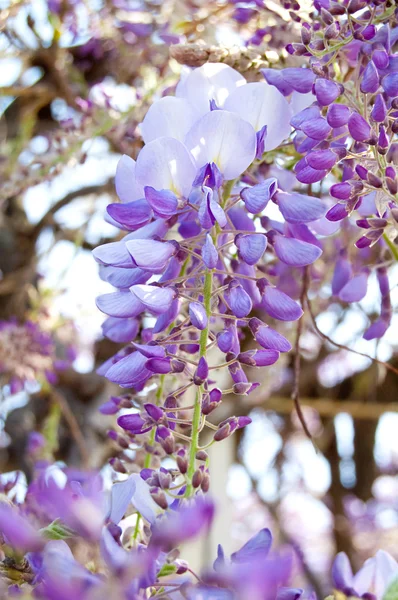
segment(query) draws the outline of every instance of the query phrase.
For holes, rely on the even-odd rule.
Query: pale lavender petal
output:
[[[171,304],[175,297],[176,293],[172,288],[162,288],[152,285],[136,285],[129,289],[135,298],[136,297],[143,306],[155,315],[160,315],[166,312],[170,308]]]
[[[339,552],[336,556],[333,563],[332,570],[332,576],[334,585],[336,589],[345,592],[348,590],[352,590],[353,586],[353,575],[351,567],[349,560],[347,556],[344,552]]]
[[[107,266],[101,265],[99,270],[101,279],[120,289],[123,288],[128,288],[135,284],[144,283],[151,277],[151,273],[138,268],[122,268],[111,266]]]
[[[227,301],[234,315],[239,318],[242,318],[246,316],[251,312],[252,308],[252,302],[250,297],[240,284],[235,283],[237,282],[232,282],[229,287],[226,296]]]
[[[137,317],[144,309],[143,304],[134,296],[128,291],[122,291],[118,292],[110,293],[99,296],[96,300],[96,304],[99,310],[112,317]]]
[[[151,208],[144,198],[127,203],[115,203],[107,206],[107,212],[115,221],[128,229],[135,230],[141,227],[149,222],[151,218],[152,212]]]
[[[181,79],[176,89],[176,96],[187,99],[192,106],[203,115],[210,111],[210,101],[213,99],[218,107],[222,107],[229,94],[234,91],[237,87],[245,85],[246,81],[242,75],[227,65],[220,63],[207,63],[199,68],[193,70],[185,77]]]
[[[255,131],[252,126],[237,115],[224,110],[216,110],[205,115],[195,124],[186,137],[185,144],[194,157],[199,168],[208,163],[215,163],[227,181],[234,179],[243,173],[253,161],[255,157],[257,144]]]
[[[145,186],[144,191],[146,200],[151,207],[156,217],[169,218],[175,214],[176,214],[178,206],[178,200],[174,193],[168,190],[157,190],[150,186]]]
[[[289,137],[291,131],[290,120],[292,115],[290,105],[277,88],[264,82],[257,82],[253,83],[249,83],[236,89],[227,99],[225,103],[224,108],[239,115],[243,119],[251,124],[256,132],[260,131],[264,126],[267,126],[267,134],[265,140],[264,150],[269,151],[278,147],[285,139]]]
[[[216,267],[218,260],[218,253],[216,248],[210,235],[211,234],[206,234],[206,239],[204,244],[202,248],[202,257],[203,261],[208,269],[213,269]]]
[[[267,239],[265,235],[261,234],[239,234],[235,239],[235,243],[238,249],[239,257],[249,265],[254,265],[260,260],[264,253],[267,245]]]
[[[231,561],[235,563],[250,563],[254,560],[261,558],[262,559],[269,553],[272,543],[272,535],[269,529],[264,528],[256,534],[239,550],[231,555]]]
[[[331,131],[331,128],[328,123],[323,117],[320,117],[315,119],[306,121],[301,125],[301,129],[307,136],[316,140],[322,140],[326,139]]]
[[[306,223],[317,220],[325,215],[327,208],[318,198],[301,194],[295,193],[277,192],[274,198],[282,214],[286,220],[291,223]]]
[[[179,313],[180,307],[180,301],[177,297],[171,304],[171,305],[165,313],[159,316],[157,320],[153,329],[153,333],[159,333],[165,330],[176,318]]]
[[[137,335],[139,328],[139,323],[137,319],[133,318],[128,319],[126,318],[109,317],[102,325],[102,331],[104,336],[117,343],[124,343],[131,342]]]
[[[363,299],[366,294],[367,290],[367,286],[368,274],[366,271],[355,276],[345,284],[338,294],[339,297],[342,301],[351,303],[354,302],[358,302]]]
[[[343,254],[337,261],[334,271],[332,281],[332,291],[333,295],[337,295],[343,288],[348,282],[352,276],[352,269],[351,264]]]
[[[208,323],[208,318],[205,310],[202,304],[198,302],[191,302],[189,305],[189,314],[192,325],[200,330],[204,330]]]
[[[97,262],[104,265],[111,265],[123,267],[133,267],[133,262],[124,242],[123,240],[119,242],[113,242],[101,245],[94,249],[92,253]]]
[[[136,166],[136,178],[138,183],[144,187],[148,185],[152,186],[158,190],[170,190],[179,196],[188,197],[192,187],[193,182],[196,176],[197,169],[191,156],[186,147],[179,141],[169,137],[161,137],[145,145],[138,155]]]
[[[153,375],[150,371],[145,368],[145,364],[148,359],[138,352],[133,352],[133,353],[123,358],[111,366],[109,370],[106,373],[106,378],[115,383],[126,386],[133,386],[137,383],[148,378]]]
[[[256,341],[264,348],[276,350],[280,352],[289,352],[292,347],[289,341],[282,335],[272,328],[267,326],[262,326],[259,330],[255,336]]]
[[[247,187],[242,190],[240,195],[245,204],[247,211],[253,214],[258,214],[262,212],[268,203],[268,201],[272,198],[276,191],[278,186],[278,182],[276,178],[273,177],[251,187]]]
[[[161,242],[154,240],[130,240],[126,242],[126,246],[133,259],[136,266],[152,273],[162,273],[171,257],[176,253],[176,247],[172,244],[168,242]]]
[[[294,321],[300,318],[303,313],[302,308],[292,299],[288,295],[276,288],[271,286],[266,286],[263,293],[263,297],[261,305],[272,318],[284,321]]]
[[[274,246],[275,251],[279,259],[286,264],[291,266],[302,267],[313,263],[322,253],[321,249],[311,244],[292,238],[287,238],[279,235],[275,237]]]
[[[146,144],[160,137],[168,137],[176,139],[183,142],[186,135],[196,121],[201,116],[186,99],[169,96],[166,96],[154,102],[147,112],[143,121],[140,126],[143,139]]]
[[[124,515],[131,501],[132,496],[135,490],[136,485],[134,476],[130,476],[124,481],[113,484],[111,488],[111,494],[109,520],[116,524],[120,522]]]
[[[143,197],[143,188],[137,184],[135,176],[135,168],[136,164],[134,160],[127,155],[123,155],[118,163],[115,176],[115,182],[116,192],[120,200],[124,203],[128,203]]]

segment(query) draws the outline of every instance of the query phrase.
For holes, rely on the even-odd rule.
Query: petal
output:
[[[127,155],[123,155],[118,163],[115,176],[115,182],[116,192],[121,202],[126,203],[143,198],[143,188],[137,184],[135,177],[135,168],[136,164],[134,160]]]
[[[302,183],[309,184],[315,183],[320,181],[325,178],[327,174],[327,170],[317,170],[307,165],[303,168],[297,171],[296,174],[297,179]]]
[[[272,544],[272,535],[269,529],[266,528],[261,530],[254,536],[239,550],[231,555],[231,561],[234,563],[250,563],[254,560],[265,557],[268,554]]]
[[[281,70],[266,68],[260,70],[266,80],[268,84],[276,87],[280,93],[284,96],[289,96],[293,91],[293,87],[289,83],[283,76],[283,72]]]
[[[331,169],[337,161],[337,154],[331,150],[316,150],[311,152],[306,156],[306,160],[309,166],[316,170]]]
[[[297,92],[305,94],[311,92],[315,77],[314,73],[310,69],[304,68],[293,68],[286,68],[282,70],[282,75],[285,81]]]
[[[301,125],[301,129],[307,136],[316,140],[322,140],[326,139],[331,131],[331,128],[327,121],[322,117],[320,117],[312,120],[306,121]]]
[[[347,556],[344,552],[341,552],[336,555],[332,568],[332,576],[334,585],[337,590],[344,591],[352,588],[353,584],[353,576],[351,566],[349,560]]]
[[[109,520],[116,524],[120,522],[124,515],[129,505],[136,486],[135,480],[135,476],[130,476],[124,481],[113,484],[111,488],[111,505],[110,509]]]
[[[339,297],[342,301],[351,303],[352,302],[358,302],[363,299],[366,294],[367,290],[367,286],[368,274],[364,272],[359,274],[355,276],[345,284],[338,294]]]
[[[187,148],[179,141],[169,137],[161,137],[145,145],[138,155],[136,166],[136,178],[138,183],[144,187],[148,185],[152,186],[158,190],[170,190],[179,196],[188,197],[192,187],[192,184],[195,178],[197,169]]]
[[[149,222],[152,212],[151,208],[144,198],[123,204],[115,203],[107,206],[107,212],[115,221],[128,229],[135,230]]]
[[[252,308],[252,302],[250,297],[240,284],[230,285],[228,292],[226,294],[228,303],[234,315],[239,318],[242,318],[246,316],[251,312]]]
[[[185,142],[186,146],[192,153],[199,169],[208,163],[215,163],[218,167],[226,180],[234,179],[243,173],[254,160],[256,152],[256,135],[252,126],[235,114],[221,110],[217,110],[204,115],[193,127],[187,135]]]
[[[287,221],[293,223],[306,223],[317,220],[325,215],[326,211],[326,207],[318,198],[296,193],[277,192],[275,196],[276,202],[282,214]]]
[[[264,253],[267,245],[267,239],[265,235],[261,234],[254,234],[250,235],[244,234],[239,234],[235,239],[235,243],[238,249],[239,257],[249,265],[254,265],[260,260]]]
[[[186,99],[169,96],[166,96],[154,102],[147,112],[143,121],[140,126],[143,139],[146,144],[160,137],[167,137],[176,139],[183,142],[186,135],[200,115]]]
[[[371,128],[368,122],[358,113],[354,112],[349,118],[348,123],[348,127],[350,134],[354,140],[359,141],[368,141],[371,136]]]
[[[198,302],[191,302],[189,305],[189,314],[192,325],[200,330],[204,330],[208,324],[208,320],[206,312],[202,304]]]
[[[165,313],[170,307],[176,295],[174,290],[169,288],[162,288],[152,285],[136,285],[129,289],[135,297],[139,300],[142,305],[154,314],[159,315]]]
[[[151,207],[157,217],[168,218],[176,214],[178,206],[178,200],[174,193],[168,190],[157,190],[150,186],[145,186],[144,191],[146,200]]]
[[[347,124],[351,113],[350,109],[348,106],[341,104],[333,104],[328,108],[327,117],[327,121],[330,126],[334,128],[338,128],[343,126]]]
[[[352,270],[351,263],[343,256],[337,260],[333,275],[332,282],[332,291],[333,295],[337,295],[347,283],[350,279],[352,275]]]
[[[398,72],[394,72],[390,73],[383,78],[382,82],[382,86],[385,92],[392,98],[398,97]]]
[[[286,352],[290,351],[292,347],[289,341],[275,330],[267,326],[262,326],[258,331],[255,336],[256,341],[263,347],[268,349],[272,349],[281,352]]]
[[[104,265],[113,265],[123,267],[133,267],[133,262],[124,242],[120,241],[121,242],[113,242],[101,245],[94,249],[92,253],[97,262]]]
[[[328,106],[341,95],[341,89],[339,85],[333,81],[322,78],[317,78],[314,85],[314,90],[318,103],[322,106]]]
[[[159,333],[165,330],[176,318],[179,313],[180,307],[180,299],[174,299],[167,311],[159,316],[157,320],[153,329],[153,333]]]
[[[272,177],[252,187],[246,187],[241,191],[240,195],[245,204],[247,211],[253,214],[258,214],[262,212],[276,191],[278,186],[278,181],[276,178]]]
[[[176,248],[173,244],[166,242],[161,242],[154,240],[130,240],[126,242],[126,246],[133,259],[134,263],[139,267],[149,271],[152,273],[161,273],[165,268],[168,261],[176,252]]]
[[[109,317],[102,325],[102,331],[104,336],[117,343],[124,343],[131,342],[137,335],[139,328],[138,320],[133,318],[130,319],[113,317]]]
[[[210,235],[206,233],[206,239],[201,251],[203,261],[208,269],[213,269],[216,267],[218,260],[218,253],[216,248]]]
[[[210,111],[210,100],[215,100],[217,106],[222,107],[229,94],[238,87],[246,84],[244,77],[227,65],[219,63],[206,63],[201,67],[193,70],[183,79],[178,84],[176,90],[176,97],[186,98],[193,107],[202,115]]]
[[[292,238],[287,238],[279,235],[275,239],[274,246],[275,251],[279,259],[286,264],[291,266],[302,267],[313,263],[322,253],[321,249],[311,244]]]
[[[100,268],[100,276],[102,280],[106,281],[117,288],[128,288],[133,285],[139,283],[146,283],[152,274],[150,273],[138,268],[122,268],[111,266],[106,266],[102,265]]]
[[[303,312],[300,306],[292,299],[288,295],[276,288],[271,286],[266,286],[263,295],[261,306],[264,307],[268,314],[273,318],[284,321],[294,321],[298,319],[302,316]]]
[[[291,130],[289,123],[292,115],[290,106],[288,102],[276,88],[264,82],[257,82],[255,83],[249,83],[236,89],[227,99],[225,103],[224,108],[239,115],[243,119],[251,124],[256,132],[267,126],[267,132],[264,149],[265,151],[269,151],[279,146],[285,139],[289,137]]]
[[[145,364],[148,359],[138,352],[133,352],[112,365],[106,372],[105,377],[111,381],[120,385],[129,385],[133,386],[134,384],[152,376],[151,372],[145,368]]]
[[[360,84],[360,88],[362,93],[373,93],[377,92],[380,84],[379,79],[379,75],[375,65],[371,59],[368,63],[363,72]]]
[[[137,317],[144,309],[143,304],[134,296],[128,291],[120,291],[101,295],[96,300],[96,304],[100,311],[101,311],[112,317]]]

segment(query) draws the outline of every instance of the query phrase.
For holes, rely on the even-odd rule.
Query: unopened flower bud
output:
[[[367,179],[368,183],[373,187],[377,188],[381,188],[383,185],[382,179],[374,174],[370,172],[368,172]]]
[[[153,499],[161,508],[165,510],[168,508],[168,504],[166,496],[163,491],[158,488],[151,488],[150,493]]]
[[[110,464],[114,470],[116,472],[120,473],[125,474],[127,471],[124,465],[118,457],[114,457],[109,460]]]
[[[330,12],[324,8],[321,8],[320,14],[321,18],[326,25],[331,25],[334,21],[334,19]]]
[[[172,482],[172,477],[170,473],[169,472],[159,471],[158,475],[159,477],[159,482],[160,486],[163,490],[168,489],[169,489],[170,485]]]
[[[199,361],[198,366],[195,372],[193,379],[194,384],[198,386],[202,385],[206,380],[208,376],[209,371],[207,362],[205,358],[201,357]]]
[[[205,462],[208,459],[208,455],[206,451],[204,450],[199,450],[196,454],[195,458],[198,460]]]
[[[181,474],[185,474],[187,471],[188,467],[188,463],[187,454],[185,448],[181,448],[183,449],[178,450],[176,460],[178,468]]]
[[[170,430],[166,427],[161,425],[157,427],[156,437],[167,454],[173,454],[175,449],[175,441],[173,436]]]
[[[192,478],[192,484],[193,488],[197,488],[201,485],[202,479],[202,473],[199,469],[195,471]]]
[[[210,487],[210,477],[208,471],[206,470],[203,474],[203,476],[201,484],[201,488],[204,493],[206,493],[209,491]]]
[[[179,575],[181,575],[187,572],[188,568],[188,563],[181,559],[179,559],[175,562],[177,569],[176,574]]]
[[[307,29],[307,27],[303,26],[301,30],[301,39],[303,44],[306,45],[310,44],[311,40],[311,33],[310,29]]]
[[[389,177],[386,177],[386,184],[389,191],[392,195],[393,195],[397,194],[398,190],[398,184],[397,179],[393,179]]]
[[[221,390],[217,388],[213,388],[210,392],[206,394],[203,398],[201,410],[203,415],[208,415],[221,403],[222,399],[222,394]]]

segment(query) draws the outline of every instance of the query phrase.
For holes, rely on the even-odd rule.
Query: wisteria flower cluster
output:
[[[73,360],[75,354],[71,345],[64,348],[63,357],[59,356],[54,339],[51,333],[42,329],[38,323],[29,320],[24,323],[18,323],[16,319],[11,319],[7,321],[0,321],[0,375],[4,382],[9,385],[10,393],[13,394],[23,390],[26,385],[37,382],[42,383],[47,381],[53,385],[57,380],[57,372],[66,368]]]
[[[273,284],[270,276],[277,260],[289,267],[304,267],[313,263],[321,254],[320,245],[306,223],[319,222],[326,212],[326,205],[316,197],[282,191],[275,176],[247,186],[243,176],[264,154],[280,145],[290,134],[289,122],[294,109],[275,88],[264,82],[247,83],[241,75],[224,64],[207,64],[183,77],[176,88],[176,97],[164,97],[153,103],[140,127],[145,144],[136,161],[124,156],[119,163],[116,175],[116,190],[122,202],[108,206],[109,218],[129,232],[122,241],[104,245],[94,251],[102,278],[116,287],[118,291],[98,297],[97,306],[110,317],[103,324],[104,334],[114,341],[131,343],[99,369],[111,381],[140,392],[158,375],[162,382],[138,411],[125,412],[131,402],[128,398],[112,399],[102,410],[115,413],[124,409],[117,422],[133,441],[150,432],[151,444],[158,441],[166,453],[176,459],[188,498],[198,487],[206,492],[209,487],[205,448],[200,445],[199,434],[208,425],[214,432],[212,443],[221,441],[251,421],[248,417],[230,417],[216,425],[206,420],[227,393],[249,395],[259,384],[248,380],[244,367],[266,367],[274,364],[282,353],[291,350],[290,342],[268,324],[265,320],[296,321],[302,314],[302,309],[295,301]],[[286,222],[270,222],[265,231],[261,215],[269,202],[276,203]],[[146,477],[159,504],[166,509],[167,501],[159,481],[149,471]],[[220,370],[226,368],[232,380],[232,387],[222,390],[217,384]],[[190,440],[189,453],[177,444],[179,439]],[[250,349],[242,350],[242,340],[252,340]],[[168,472],[168,487],[172,492],[174,475]],[[193,397],[193,405],[187,407],[184,398]],[[254,316],[255,309],[264,319]],[[190,437],[183,433],[189,427]]]
[[[397,247],[398,55],[393,52],[398,38],[398,11],[389,0],[315,0],[309,23],[301,19],[299,2],[282,3],[301,28],[301,42],[293,42],[285,48],[292,61],[285,69],[265,68],[251,81],[225,63],[207,63],[195,69],[183,68],[177,86],[163,88],[137,127],[140,149],[135,160],[125,154],[118,162],[115,183],[118,200],[107,207],[106,221],[121,230],[118,241],[102,244],[93,251],[101,279],[115,289],[96,298],[98,309],[107,316],[102,326],[104,336],[119,346],[117,352],[96,371],[123,389],[100,406],[101,413],[117,420],[108,434],[117,455],[110,458],[112,484],[107,487],[102,472],[83,472],[39,460],[23,501],[17,501],[17,481],[0,481],[0,539],[2,551],[3,596],[49,600],[90,599],[255,600],[295,600],[317,596],[293,585],[297,561],[290,551],[273,552],[271,532],[265,527],[228,558],[220,545],[212,567],[196,574],[181,556],[181,544],[209,532],[217,508],[207,494],[211,488],[209,451],[252,422],[249,416],[227,412],[230,398],[242,400],[258,389],[267,370],[293,349],[286,324],[298,322],[295,353],[298,357],[302,317],[309,297],[328,284],[331,297],[346,305],[364,299],[372,270],[376,274],[380,295],[380,314],[365,331],[365,340],[380,339],[390,326],[393,314],[388,268],[398,259]],[[58,364],[53,339],[35,324],[12,321],[0,322],[0,374],[6,374],[13,393],[33,379],[53,381]],[[398,564],[387,552],[379,551],[354,576],[347,556],[339,552],[331,570],[336,596],[381,600],[397,600]],[[264,2],[231,2],[234,21],[244,26],[266,9]],[[120,29],[130,42],[151,36],[151,25],[123,22]],[[103,50],[91,39],[75,61],[94,57]],[[260,44],[268,32],[257,29],[251,41]],[[93,108],[89,99],[76,103],[88,115]],[[54,18],[63,11],[61,2],[50,3]],[[71,10],[72,30],[79,11]],[[332,257],[332,276],[325,266]],[[179,41],[166,32],[167,41]]]

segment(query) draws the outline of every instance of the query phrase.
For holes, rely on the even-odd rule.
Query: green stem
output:
[[[386,234],[383,234],[383,237],[393,256],[396,261],[398,261],[398,247],[390,240]]]
[[[187,483],[186,496],[189,497],[193,494],[192,480],[195,470],[196,455],[199,447],[199,432],[201,416],[201,402],[203,390],[202,386],[200,386],[197,391],[194,408],[191,437],[192,441],[190,446],[189,463],[187,473]],[[211,312],[212,282],[212,271],[207,270],[205,276],[203,297],[204,295],[204,305],[209,323]],[[204,357],[206,354],[206,349],[208,340],[209,328],[209,324],[205,329],[201,331],[200,338],[200,357]]]

